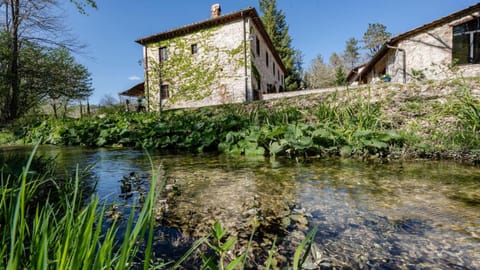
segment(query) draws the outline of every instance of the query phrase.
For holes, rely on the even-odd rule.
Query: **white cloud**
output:
[[[128,80],[133,81],[139,81],[142,79],[140,77],[136,76],[132,76],[128,77]]]

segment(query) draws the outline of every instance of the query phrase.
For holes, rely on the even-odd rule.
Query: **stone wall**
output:
[[[245,61],[244,48],[243,21],[239,20],[217,27],[208,28],[194,33],[147,45],[149,100],[150,109],[155,111],[159,110],[160,106],[164,109],[207,106],[228,103],[239,103],[245,101]],[[160,84],[168,84],[170,97],[160,101]],[[159,50],[162,46],[167,48],[168,60],[159,63]],[[198,51],[195,55],[191,53],[191,44],[197,44]]]
[[[284,74],[282,70],[278,68],[279,64],[273,56],[273,54],[270,50],[264,38],[254,24],[251,24],[250,31],[251,57],[252,71],[251,77],[252,79],[252,88],[260,92],[262,96],[267,93],[267,87],[270,83],[277,90],[274,92],[279,92],[280,88],[284,88]],[[259,52],[257,49],[257,38],[259,42]],[[273,74],[273,65],[275,65],[275,74]],[[268,55],[268,66],[267,63],[267,53]]]
[[[406,63],[407,81],[414,80],[415,74],[413,74],[412,69],[424,74],[426,79],[444,79],[452,75],[448,67],[452,62],[452,52],[453,26],[473,18],[470,16],[465,16],[432,28],[420,33],[410,36],[399,42],[394,46],[404,49],[406,54]],[[388,55],[387,66],[387,73],[391,75],[393,82],[403,82],[403,53],[399,50],[391,49]],[[458,66],[465,76],[471,77],[480,75],[480,65],[467,64],[467,65]]]
[[[362,86],[342,86],[334,87],[319,89],[310,89],[306,90],[290,91],[278,93],[264,94],[263,97],[264,100],[270,100],[288,98],[292,97],[309,95],[316,94],[332,92],[341,91],[352,89],[356,89]]]
[[[156,111],[166,109],[196,107],[233,103],[239,103],[256,99],[262,99],[263,94],[267,92],[267,86],[271,85],[277,93],[283,86],[284,74],[268,46],[264,37],[250,18],[245,18],[218,26],[201,30],[194,33],[153,43],[147,45],[146,54],[148,69],[145,79],[148,87],[147,95],[150,110]],[[170,97],[160,100],[160,85],[168,85]],[[166,61],[160,62],[160,48],[166,48],[168,57]],[[191,53],[191,44],[196,44],[198,49],[196,54]],[[257,55],[257,38],[259,42],[261,52]]]

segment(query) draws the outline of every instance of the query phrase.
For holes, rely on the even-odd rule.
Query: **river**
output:
[[[168,155],[152,152],[151,156],[155,168],[160,168],[167,180],[167,191],[163,192],[156,214],[155,256],[160,260],[177,260],[194,240],[208,233],[214,220],[220,220],[231,234],[240,238],[235,250],[244,251],[251,234],[255,230],[253,249],[260,254],[249,263],[251,268],[257,268],[265,257],[273,241],[277,243],[278,253],[275,258],[278,266],[290,264],[294,250],[308,231],[317,228],[312,262],[317,268],[326,269],[344,268],[367,269],[480,269],[480,168],[449,162],[419,161],[381,163],[377,161],[368,162],[349,159],[312,160],[300,162],[287,159],[272,160],[267,158],[232,157],[220,155]],[[55,156],[60,170],[72,171],[77,163],[82,168],[92,164],[92,177],[97,180],[96,192],[107,203],[121,209],[141,202],[142,195],[148,187],[151,168],[147,154],[140,150],[124,149],[88,149],[76,147],[47,147],[40,147],[39,154]],[[122,181],[131,177],[141,184],[131,190],[122,189]],[[26,151],[15,148],[5,149],[1,151]],[[194,264],[185,267],[195,269]]]

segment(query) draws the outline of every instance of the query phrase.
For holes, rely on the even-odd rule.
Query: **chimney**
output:
[[[216,3],[218,4],[213,4],[211,7],[211,18],[216,18],[221,16],[221,9],[220,4]]]

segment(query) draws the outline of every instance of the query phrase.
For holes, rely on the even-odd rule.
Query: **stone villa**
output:
[[[140,89],[146,100],[146,105],[149,110],[158,111],[164,109],[195,107],[243,102],[262,99],[262,94],[281,91],[284,87],[285,68],[266,31],[257,12],[254,8],[249,8],[221,16],[221,8],[219,4],[211,6],[211,18],[207,20],[135,40],[143,46],[145,77],[145,82],[130,89],[138,94]],[[120,93],[128,96],[130,90]]]
[[[385,43],[369,62],[352,70],[346,79],[350,83],[367,83],[374,82],[386,76],[390,77],[392,82],[404,83],[418,79],[444,79],[448,74],[448,67],[453,64],[457,65],[464,76],[480,76],[480,3],[472,6],[397,36]]]

